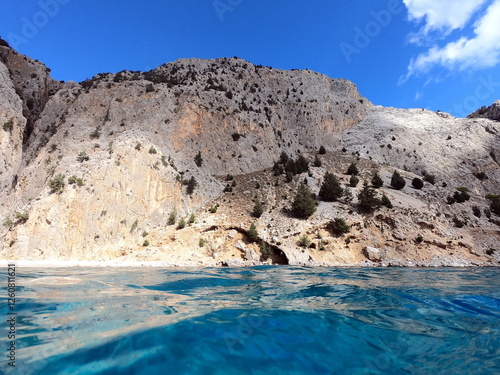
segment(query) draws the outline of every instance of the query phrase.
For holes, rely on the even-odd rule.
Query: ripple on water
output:
[[[307,374],[355,373],[424,374],[436,371],[447,373],[496,374],[500,372],[500,271],[495,269],[351,269],[288,267],[256,267],[241,269],[214,268],[200,269],[68,269],[24,270],[18,281],[18,359],[21,373],[80,374],[268,374]]]

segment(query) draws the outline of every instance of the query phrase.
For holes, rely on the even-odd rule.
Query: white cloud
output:
[[[440,66],[450,70],[460,70],[492,67],[500,63],[500,0],[494,0],[474,24],[474,36],[470,38],[462,37],[441,47],[436,44],[426,52],[419,55],[410,62],[407,76],[402,81],[415,74],[428,71],[435,66]],[[432,30],[440,30],[444,35],[455,29],[462,28],[470,21],[473,14],[484,2],[479,0],[472,1],[466,0],[455,1],[445,0],[403,0],[408,7],[409,15],[415,19],[421,19],[426,16],[426,23],[420,32],[427,33]],[[432,5],[424,9],[424,4],[432,4]],[[441,14],[435,12],[442,12]]]
[[[463,28],[471,18],[476,11],[487,1],[485,0],[403,0],[408,10],[409,20],[417,21],[421,21],[425,19],[425,26],[421,29],[425,34],[433,30],[437,30],[448,33],[456,29]]]

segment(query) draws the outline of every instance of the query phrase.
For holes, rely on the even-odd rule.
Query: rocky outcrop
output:
[[[498,194],[500,144],[498,123],[487,119],[456,119],[450,115],[425,111],[375,107],[359,94],[354,83],[305,70],[284,71],[252,64],[237,58],[209,60],[183,59],[144,73],[125,71],[114,74],[100,74],[87,81],[62,83],[52,80],[44,65],[21,55],[0,42],[0,219],[0,258],[41,260],[160,261],[169,264],[201,266],[245,266],[266,263],[298,265],[496,265],[499,261],[497,216],[485,214],[489,203],[485,194]],[[353,199],[331,203],[319,201],[316,213],[307,220],[297,220],[290,215],[290,202],[299,183],[305,180],[317,196],[325,171],[333,172],[345,187],[348,183],[347,166],[357,162],[361,179],[369,180],[377,170],[385,183],[382,190],[392,201],[394,209],[382,208],[373,215],[358,211],[356,197],[362,186],[351,189]],[[295,158],[301,155],[312,163],[321,145],[326,149],[319,165],[287,182],[284,175],[275,175],[271,168],[283,151]],[[470,201],[449,206],[445,199],[461,186],[470,189]],[[346,219],[351,232],[340,236],[330,233],[328,223],[338,216]],[[408,184],[403,190],[387,189],[393,169],[398,169]],[[427,182],[421,190],[411,188],[412,178],[435,175],[435,186]],[[258,219],[251,214],[256,199],[264,201],[264,214]],[[260,239],[253,243],[247,234],[251,223],[256,224]],[[308,235],[312,244],[306,248],[297,246],[299,237]],[[454,217],[466,223],[460,228],[454,226]],[[188,180],[195,191],[188,191]]]
[[[451,116],[442,117],[442,112],[436,112],[420,109],[406,109],[386,108],[378,106],[370,110],[365,118],[358,126],[345,132],[342,141],[344,147],[360,156],[381,164],[390,166],[422,177],[426,174],[435,176],[439,185],[445,183],[451,187],[451,194],[456,187],[465,186],[482,196],[496,192],[500,178],[499,160],[500,161],[499,124],[488,119],[458,119]]]
[[[496,121],[500,121],[500,100],[498,100],[488,107],[484,106],[472,113],[467,116],[469,118],[485,118],[490,119]]]
[[[51,96],[55,94],[62,84],[50,77],[50,70],[42,63],[20,54],[11,48],[5,42],[0,44],[0,60],[8,71],[9,82],[16,94],[21,99],[22,105],[22,114],[25,121],[18,124],[25,143],[29,141],[30,136],[34,129],[35,123],[39,118]],[[54,129],[48,129],[51,133]]]
[[[368,259],[374,262],[380,262],[383,258],[383,254],[381,250],[373,247],[367,246],[363,249],[364,254],[366,257]]]
[[[149,72],[123,72],[116,74],[99,75],[88,81],[81,83],[83,87],[68,110],[67,122],[76,121],[71,114],[77,113],[79,122],[89,128],[101,126],[103,133],[118,132],[132,128],[155,140],[162,151],[171,153],[177,165],[182,169],[195,169],[194,156],[201,151],[205,170],[216,175],[247,173],[270,167],[283,149],[292,155],[310,150],[316,150],[324,143],[331,148],[338,144],[342,131],[355,125],[361,121],[371,104],[360,96],[354,84],[345,80],[333,80],[328,77],[309,71],[285,71],[254,65],[237,58],[212,60],[184,59],[169,63]],[[94,108],[94,111],[84,111],[84,108]]]

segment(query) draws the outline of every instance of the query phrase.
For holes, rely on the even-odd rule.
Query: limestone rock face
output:
[[[491,106],[487,107],[484,106],[479,109],[476,111],[468,115],[468,118],[485,118],[497,121],[500,121],[500,100],[494,102]]]
[[[22,108],[21,113],[25,120],[17,126],[23,137],[24,143],[28,142],[30,136],[35,126],[35,123],[44,109],[46,104],[52,95],[61,87],[61,83],[55,80],[50,77],[50,70],[42,63],[20,54],[11,48],[2,44],[0,47],[0,60],[5,74],[8,74],[8,82],[3,82],[2,87],[5,85],[13,88],[17,97],[13,100],[21,100]],[[2,101],[12,102],[12,97],[4,97]]]
[[[100,74],[82,83],[51,80],[48,69],[41,63],[21,55],[0,42],[0,223],[0,259],[158,261],[171,265],[202,266],[276,264],[305,265],[364,265],[369,260],[395,265],[499,265],[497,216],[486,216],[488,202],[484,195],[500,193],[500,129],[497,122],[484,118],[459,119],[437,112],[377,107],[361,96],[353,83],[305,70],[284,71],[255,65],[238,58],[209,60],[181,59],[149,71]],[[353,201],[318,202],[317,211],[307,221],[290,217],[290,202],[299,183],[306,180],[313,194],[318,194],[325,171],[334,172],[344,186],[348,186],[347,165],[357,162],[361,178],[368,181],[376,170],[385,182],[381,192],[388,196],[395,207],[367,215],[357,211],[357,194],[361,187],[352,188]],[[311,164],[310,170],[287,182],[284,175],[275,176],[270,169],[283,151],[293,158],[303,155]],[[470,189],[471,201],[458,205],[446,205],[446,198],[460,186]],[[335,217],[344,217],[352,231],[339,237],[328,232],[328,223]],[[386,188],[393,170],[398,169],[408,183],[401,192]],[[411,180],[428,173],[437,176],[435,185],[426,183],[422,190],[411,189]],[[259,219],[251,216],[255,199],[263,201],[265,211]],[[326,149],[321,166],[311,166],[321,145]],[[311,237],[311,247],[301,248],[296,244],[302,234]],[[246,233],[254,222],[260,238],[254,243]],[[463,220],[461,229],[454,226],[454,218]]]
[[[2,228],[8,247],[4,254],[25,258],[56,257],[62,259],[112,257],[131,241],[140,242],[134,232],[162,225],[171,211],[186,215],[222,193],[223,185],[215,176],[246,173],[270,167],[284,149],[291,155],[319,148],[323,144],[331,148],[338,144],[341,132],[361,121],[371,104],[359,95],[354,84],[344,80],[336,80],[308,71],[284,71],[255,66],[238,58],[210,60],[186,59],[167,64],[149,72],[122,72],[115,74],[102,74],[80,84],[73,82],[63,84],[51,79],[45,66],[2,45],[0,71],[2,96],[0,117],[14,126],[1,130],[2,173],[2,218],[13,222],[8,233]],[[54,194],[48,186],[56,176],[64,176],[65,186],[59,194]],[[195,177],[198,187],[193,195],[187,195],[182,186],[190,177]],[[29,220],[21,226],[15,219],[16,215],[29,212]],[[194,160],[199,152],[202,161],[199,166]],[[85,185],[69,184],[69,177]],[[130,228],[137,221],[136,229]]]
[[[149,72],[123,72],[116,74],[99,75],[82,84],[85,88],[76,94],[66,116],[66,122],[76,121],[90,130],[100,125],[104,134],[113,131],[117,133],[132,129],[154,141],[162,151],[170,153],[179,167],[189,169],[197,169],[193,159],[197,153],[201,152],[204,167],[209,173],[218,175],[246,173],[270,167],[281,151],[285,150],[292,155],[310,150],[316,150],[324,143],[332,147],[338,143],[342,131],[355,125],[361,121],[371,104],[360,96],[354,84],[345,80],[333,80],[325,76],[309,71],[285,71],[253,65],[238,58],[212,60],[184,59],[169,63]],[[78,118],[73,118],[73,113],[77,114]]]
[[[344,147],[378,163],[391,166],[421,176],[427,174],[439,176],[439,183],[445,182],[452,187],[468,186],[482,196],[496,191],[500,180],[500,171],[498,162],[500,161],[500,127],[498,123],[487,119],[461,119],[440,116],[442,112],[435,112],[419,109],[399,109],[376,106],[369,110],[365,118],[358,126],[345,132],[342,142]],[[487,174],[488,178],[481,180],[475,176],[481,173]],[[411,180],[406,183],[411,185]]]
[[[374,262],[378,262],[382,260],[383,258],[383,252],[379,249],[373,247],[367,246],[363,249],[363,250],[366,257],[370,260]]]
[[[9,70],[4,64],[0,63],[0,185],[0,189],[5,194],[15,187],[15,178],[22,162],[23,136],[26,120],[22,114],[22,101],[16,93],[15,88],[10,77]]]

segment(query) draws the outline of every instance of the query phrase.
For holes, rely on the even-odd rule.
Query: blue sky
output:
[[[160,1],[34,0],[14,1],[0,0],[2,11],[0,18],[0,35],[20,52],[46,63],[55,79],[80,81],[102,72],[116,72],[122,70],[148,70],[167,62],[186,57],[209,58],[238,56],[251,62],[283,69],[310,69],[335,78],[346,78],[357,84],[361,93],[375,104],[405,108],[423,108],[446,111],[461,117],[500,98],[500,0],[314,0],[166,0]]]

